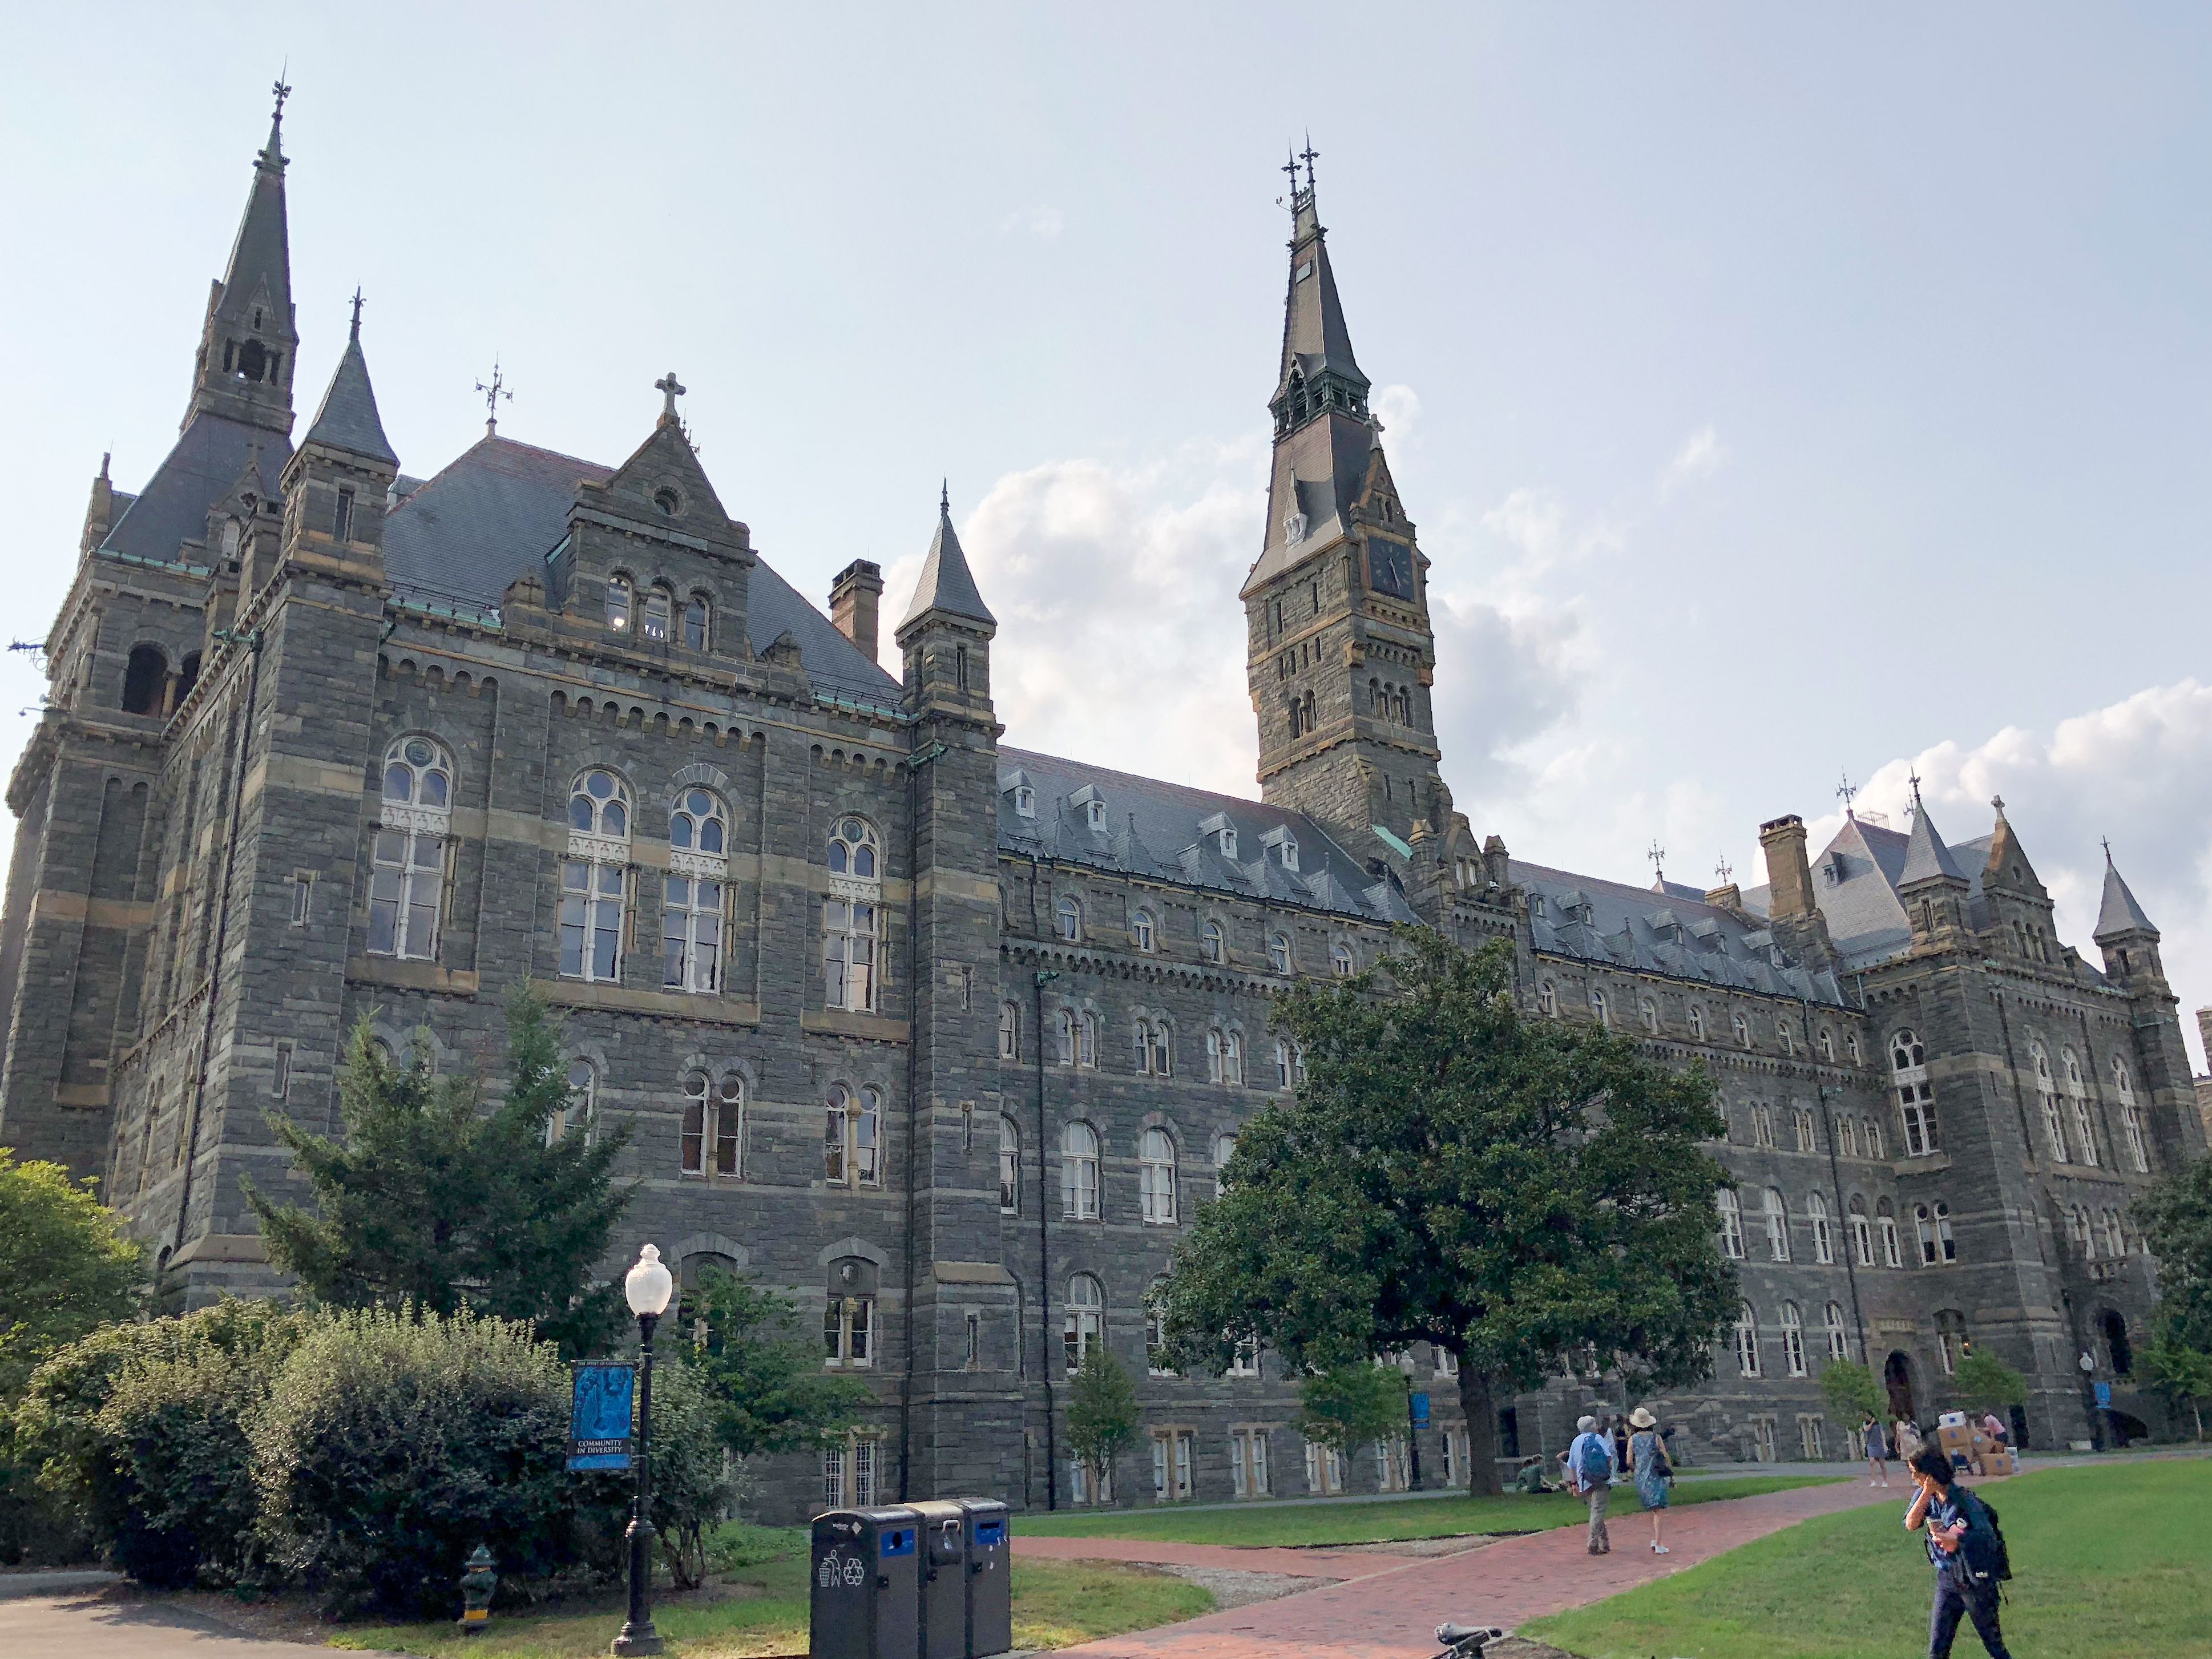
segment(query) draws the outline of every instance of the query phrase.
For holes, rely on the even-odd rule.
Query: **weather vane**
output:
[[[1844,803],[1847,817],[1855,817],[1853,805],[1858,788],[1849,777],[1847,770],[1842,774],[1840,784],[1835,794]]]
[[[503,397],[511,402],[513,398],[512,391],[505,386],[501,369],[495,356],[494,376],[489,384],[478,380],[475,390],[486,395],[488,413],[486,423],[487,436],[495,435],[497,403]]]
[[[1661,887],[1664,885],[1663,867],[1663,860],[1665,856],[1665,848],[1655,839],[1648,848],[1646,856],[1654,866],[1656,881]]]
[[[1717,862],[1716,872],[1722,884],[1726,885],[1729,881],[1733,872],[1724,854]]]
[[[1313,163],[1318,157],[1318,153],[1311,147],[1310,131],[1306,137],[1306,147],[1298,158],[1305,162],[1307,193],[1310,194],[1314,188],[1314,173]]]

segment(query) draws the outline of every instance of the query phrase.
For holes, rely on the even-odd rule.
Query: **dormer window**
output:
[[[1237,832],[1233,827],[1225,826],[1219,831],[1219,850],[1223,859],[1233,860],[1237,857],[1238,848]]]
[[[1036,798],[1034,787],[1024,784],[1017,786],[1012,792],[1014,811],[1022,817],[1033,818],[1036,814]]]
[[[1106,810],[1104,802],[1095,799],[1085,804],[1086,822],[1089,828],[1094,830],[1103,830],[1106,826]]]
[[[1299,870],[1298,848],[1295,836],[1287,827],[1279,827],[1267,832],[1263,838],[1263,845],[1274,850],[1283,868],[1287,872],[1295,872]]]

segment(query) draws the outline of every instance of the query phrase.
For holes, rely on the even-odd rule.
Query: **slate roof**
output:
[[[264,476],[280,475],[293,450],[288,437],[268,429],[202,411],[193,416],[143,489],[134,498],[117,494],[118,514],[101,549],[156,562],[176,563],[181,542],[206,537],[209,514],[244,474],[257,444],[259,447]]]
[[[2099,943],[2132,932],[2141,932],[2156,939],[2159,933],[2108,857],[2100,913],[2093,937]]]
[[[398,467],[398,460],[383,430],[356,325],[302,443],[315,442]]]
[[[950,518],[948,500],[941,500],[939,520],[908,607],[900,625],[901,630],[933,611],[995,626],[995,619],[984,604]]]
[[[1900,887],[1937,878],[1964,881],[1967,878],[1956,863],[1924,807],[1915,805],[1912,828],[1908,836],[1905,864],[1897,883]]]
[[[386,519],[385,550],[387,574],[401,595],[442,605],[495,611],[508,586],[523,574],[543,570],[545,556],[561,539],[579,482],[605,483],[617,469],[489,434],[400,501]],[[799,645],[804,668],[817,691],[871,706],[896,708],[900,696],[899,682],[865,658],[826,617],[763,561],[751,572],[746,633],[757,653],[788,631]]]
[[[1001,851],[1085,865],[1253,899],[1266,899],[1387,923],[1419,921],[1390,877],[1365,867],[1306,815],[1243,799],[1130,775],[1031,751],[1003,747],[999,751],[999,842]],[[1270,839],[1285,830],[1297,842],[1298,869],[1285,869]],[[1025,782],[1035,793],[1035,816],[1024,818],[1016,811],[1014,790]],[[1105,809],[1103,828],[1089,828],[1087,805],[1095,798]],[[1219,836],[1224,827],[1235,830],[1235,856],[1223,855]]]
[[[1697,890],[1673,883],[1660,890],[1616,883],[1512,860],[1510,878],[1530,895],[1530,926],[1534,949],[1541,952],[1750,992],[1842,1006],[1846,1000],[1834,975],[1826,970],[1810,970],[1790,961],[1756,916],[1747,917],[1705,902]]]

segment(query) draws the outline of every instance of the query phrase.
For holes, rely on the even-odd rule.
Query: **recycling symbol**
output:
[[[859,1587],[863,1583],[866,1575],[866,1564],[856,1556],[846,1561],[843,1569],[844,1582],[848,1587]]]

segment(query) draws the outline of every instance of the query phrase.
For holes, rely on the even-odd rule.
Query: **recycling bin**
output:
[[[919,1516],[912,1508],[832,1510],[815,1518],[811,1534],[811,1651],[813,1659],[921,1659]]]
[[[919,1503],[912,1505],[920,1524],[920,1586],[922,1659],[967,1659],[972,1650],[969,1641],[969,1518],[963,1504],[956,1499]]]
[[[964,1499],[959,1504],[968,1516],[967,1659],[982,1659],[1012,1650],[1010,1511],[1005,1502],[984,1499]]]

